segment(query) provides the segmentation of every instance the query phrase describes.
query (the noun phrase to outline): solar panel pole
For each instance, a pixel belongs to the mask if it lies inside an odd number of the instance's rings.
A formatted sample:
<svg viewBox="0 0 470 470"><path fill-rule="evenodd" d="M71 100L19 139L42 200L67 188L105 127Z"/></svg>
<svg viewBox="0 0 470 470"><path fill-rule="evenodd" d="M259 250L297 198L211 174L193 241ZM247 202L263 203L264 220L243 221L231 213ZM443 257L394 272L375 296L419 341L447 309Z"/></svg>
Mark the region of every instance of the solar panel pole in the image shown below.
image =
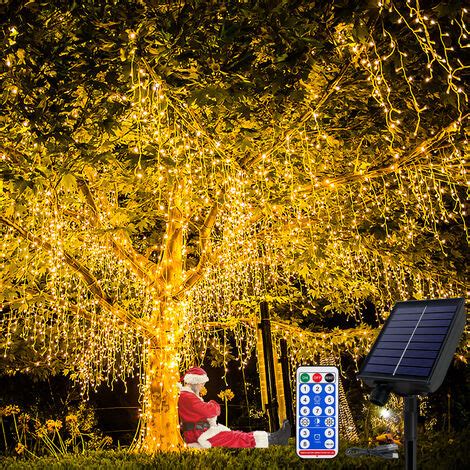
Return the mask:
<svg viewBox="0 0 470 470"><path fill-rule="evenodd" d="M418 399L416 395L404 396L404 423L405 457L405 466L406 470L416 470L417 466L417 433L418 411Z"/></svg>

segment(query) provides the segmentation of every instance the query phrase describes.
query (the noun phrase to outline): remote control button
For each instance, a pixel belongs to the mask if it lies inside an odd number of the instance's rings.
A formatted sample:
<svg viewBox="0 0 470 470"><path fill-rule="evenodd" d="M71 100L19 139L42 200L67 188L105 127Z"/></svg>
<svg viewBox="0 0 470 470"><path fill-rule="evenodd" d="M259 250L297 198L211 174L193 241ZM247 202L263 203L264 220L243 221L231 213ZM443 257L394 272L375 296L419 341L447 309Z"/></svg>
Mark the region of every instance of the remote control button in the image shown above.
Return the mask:
<svg viewBox="0 0 470 470"><path fill-rule="evenodd" d="M325 419L325 424L327 427L331 427L334 426L335 420L334 422L334 418L330 417L329 417Z"/></svg>
<svg viewBox="0 0 470 470"><path fill-rule="evenodd" d="M306 438L310 436L310 430L307 428L302 428L299 433L302 438ZM326 437L330 437L332 436L328 436Z"/></svg>
<svg viewBox="0 0 470 470"><path fill-rule="evenodd" d="M325 437L330 438L334 436L334 429L330 428L327 428L325 431Z"/></svg>
<svg viewBox="0 0 470 470"><path fill-rule="evenodd" d="M328 416L330 416L334 414L334 408L330 406L329 406L325 408L325 414Z"/></svg>
<svg viewBox="0 0 470 470"><path fill-rule="evenodd" d="M314 418L314 425L316 426L320 426L321 424L321 419L319 418Z"/></svg>
<svg viewBox="0 0 470 470"><path fill-rule="evenodd" d="M313 414L316 416L318 416L322 414L322 408L318 406L315 406L313 409Z"/></svg>
<svg viewBox="0 0 470 470"><path fill-rule="evenodd" d="M333 395L327 395L325 398L325 403L328 405L332 405L334 403L334 399Z"/></svg>
<svg viewBox="0 0 470 470"><path fill-rule="evenodd" d="M300 381L303 382L309 382L310 378L310 375L307 373L302 373L300 376Z"/></svg>
<svg viewBox="0 0 470 470"><path fill-rule="evenodd" d="M313 436L315 441L319 441L320 439L320 434L316 434Z"/></svg>
<svg viewBox="0 0 470 470"><path fill-rule="evenodd" d="M307 384L302 384L300 387L300 389L301 393L306 394L310 392L310 386Z"/></svg>
<svg viewBox="0 0 470 470"><path fill-rule="evenodd" d="M322 375L320 373L317 373L313 374L312 378L314 382L321 382L322 380Z"/></svg>
<svg viewBox="0 0 470 470"><path fill-rule="evenodd" d="M310 422L310 419L305 417L300 419L300 425L304 427L305 427L309 426Z"/></svg>
<svg viewBox="0 0 470 470"><path fill-rule="evenodd" d="M320 384L316 384L314 385L313 385L312 389L315 394L317 394L321 393L323 388L322 387Z"/></svg>
<svg viewBox="0 0 470 470"><path fill-rule="evenodd" d="M310 397L308 395L304 395L300 397L300 403L304 405L306 405L310 403Z"/></svg>
<svg viewBox="0 0 470 470"><path fill-rule="evenodd" d="M325 391L327 394L331 394L333 393L335 389L333 384L327 384L325 387Z"/></svg>
<svg viewBox="0 0 470 470"><path fill-rule="evenodd" d="M310 408L306 406L302 406L300 410L300 414L304 416L309 415L310 411Z"/></svg>
<svg viewBox="0 0 470 470"><path fill-rule="evenodd" d="M335 378L334 374L332 373L327 373L325 376L325 381L328 382L334 382Z"/></svg>
<svg viewBox="0 0 470 470"><path fill-rule="evenodd" d="M310 443L309 444L309 440L305 439L304 439L300 441L300 447L304 448L304 449L308 448Z"/></svg>
<svg viewBox="0 0 470 470"><path fill-rule="evenodd" d="M327 449L333 448L334 446L334 441L331 439L327 439L324 444Z"/></svg>
<svg viewBox="0 0 470 470"><path fill-rule="evenodd" d="M316 404L320 404L321 400L321 397L319 395L315 395L313 399L313 402Z"/></svg>

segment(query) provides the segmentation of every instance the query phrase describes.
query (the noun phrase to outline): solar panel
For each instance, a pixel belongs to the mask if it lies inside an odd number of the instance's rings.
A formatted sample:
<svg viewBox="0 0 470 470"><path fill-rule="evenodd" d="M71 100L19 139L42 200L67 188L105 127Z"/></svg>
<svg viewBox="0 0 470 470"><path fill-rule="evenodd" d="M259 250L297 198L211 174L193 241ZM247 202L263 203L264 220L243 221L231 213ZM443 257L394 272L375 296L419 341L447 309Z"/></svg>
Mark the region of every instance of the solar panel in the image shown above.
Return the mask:
<svg viewBox="0 0 470 470"><path fill-rule="evenodd" d="M441 385L465 325L465 303L463 297L453 299L443 299L399 302L395 305L364 363L358 376L370 386L381 384L388 386L389 390L402 395L406 395L433 392Z"/></svg>

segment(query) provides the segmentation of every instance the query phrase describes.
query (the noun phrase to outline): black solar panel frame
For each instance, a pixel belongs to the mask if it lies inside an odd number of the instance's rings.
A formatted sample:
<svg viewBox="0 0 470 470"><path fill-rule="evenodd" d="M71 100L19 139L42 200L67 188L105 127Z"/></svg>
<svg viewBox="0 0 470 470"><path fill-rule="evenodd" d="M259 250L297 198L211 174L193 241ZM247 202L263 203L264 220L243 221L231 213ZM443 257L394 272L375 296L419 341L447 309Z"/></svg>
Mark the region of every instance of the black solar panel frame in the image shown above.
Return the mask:
<svg viewBox="0 0 470 470"><path fill-rule="evenodd" d="M461 298L452 298L450 299L436 299L418 300L397 302L391 312L362 366L358 377L371 387L380 384L388 385L391 390L400 395L408 395L434 392L441 385L449 366L465 325L466 320L465 309L465 300ZM419 322L406 313L407 309L422 311L426 306L426 309L436 307L440 309L446 306L452 307L453 312L450 323L446 326L441 314L432 319L432 311L420 320L427 323L420 329L428 328L430 324L437 325L432 328L446 328L445 335L441 333L435 342L420 342L429 340L429 336L423 334L422 338L409 332L408 346L401 344L399 349L386 349L391 347L393 335L403 333L403 331L394 331L397 321L405 328L416 328ZM426 358L426 353L433 362L426 374L418 376L417 371L424 374L424 367L415 367L411 369L403 369L409 367L413 367L413 357L419 355L420 361ZM384 371L384 362L390 362L395 367L399 367L394 374ZM385 360L378 361L382 364L375 372L373 365L379 357ZM418 343L420 349L409 349L411 339L417 339L413 343L413 348ZM396 359L397 350L401 353L402 359L397 363ZM410 374L398 373L399 369ZM402 325L403 321L409 322L410 324Z"/></svg>

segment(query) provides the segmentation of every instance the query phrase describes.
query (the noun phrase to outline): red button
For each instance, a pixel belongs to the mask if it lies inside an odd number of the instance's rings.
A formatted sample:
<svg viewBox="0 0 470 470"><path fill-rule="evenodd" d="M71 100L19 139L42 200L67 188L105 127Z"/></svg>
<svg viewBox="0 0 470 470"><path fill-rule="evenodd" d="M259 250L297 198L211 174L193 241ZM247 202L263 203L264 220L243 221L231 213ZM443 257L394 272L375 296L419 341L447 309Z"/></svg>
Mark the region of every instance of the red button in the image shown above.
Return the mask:
<svg viewBox="0 0 470 470"><path fill-rule="evenodd" d="M321 382L322 378L322 375L319 373L314 373L312 377L314 382Z"/></svg>

